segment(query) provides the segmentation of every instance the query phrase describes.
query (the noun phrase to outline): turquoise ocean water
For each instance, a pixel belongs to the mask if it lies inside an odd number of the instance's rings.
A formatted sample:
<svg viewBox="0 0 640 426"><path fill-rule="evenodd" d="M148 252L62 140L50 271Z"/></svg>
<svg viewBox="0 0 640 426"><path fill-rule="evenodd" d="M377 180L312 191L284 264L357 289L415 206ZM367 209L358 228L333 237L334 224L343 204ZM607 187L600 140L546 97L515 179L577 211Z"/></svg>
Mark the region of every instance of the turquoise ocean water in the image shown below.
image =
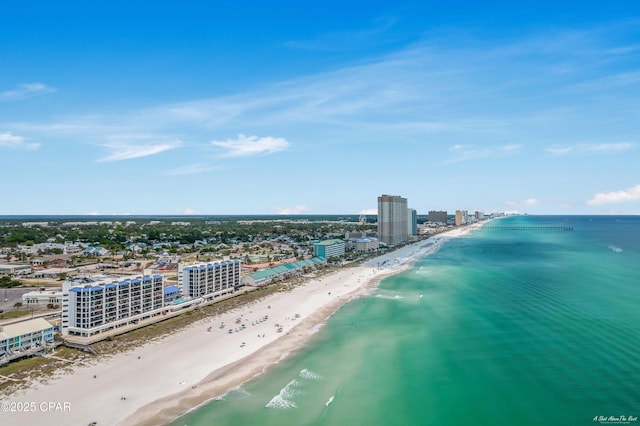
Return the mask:
<svg viewBox="0 0 640 426"><path fill-rule="evenodd" d="M573 231L513 231L484 229L446 243L438 252L419 261L411 270L384 280L372 295L352 302L341 308L303 350L262 376L176 420L173 425L573 425L601 424L593 418L615 416L640 416L640 216L519 216L500 219L490 225L571 226Z"/></svg>

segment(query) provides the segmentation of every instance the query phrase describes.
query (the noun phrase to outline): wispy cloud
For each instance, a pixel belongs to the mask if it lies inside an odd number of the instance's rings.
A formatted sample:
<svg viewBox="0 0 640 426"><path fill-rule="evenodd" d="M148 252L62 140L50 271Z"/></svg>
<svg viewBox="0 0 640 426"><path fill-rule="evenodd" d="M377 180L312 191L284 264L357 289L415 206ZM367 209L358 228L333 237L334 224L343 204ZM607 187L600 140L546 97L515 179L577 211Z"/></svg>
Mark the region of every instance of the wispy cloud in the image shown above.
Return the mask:
<svg viewBox="0 0 640 426"><path fill-rule="evenodd" d="M26 83L18 85L18 88L0 93L0 102L5 102L16 101L31 98L37 96L55 92L57 89L38 82Z"/></svg>
<svg viewBox="0 0 640 426"><path fill-rule="evenodd" d="M205 173L211 171L221 169L221 166L215 166L204 163L196 163L172 169L167 174L176 176L183 175L189 175Z"/></svg>
<svg viewBox="0 0 640 426"><path fill-rule="evenodd" d="M508 200L504 202L504 204L511 207L524 206L532 206L538 204L538 200L535 198L527 198L529 199L519 200Z"/></svg>
<svg viewBox="0 0 640 426"><path fill-rule="evenodd" d="M593 205L591 206L606 204L624 202L632 201L636 201L640 200L640 185L637 185L625 190L610 192L606 192L596 193L591 199L586 201L586 205Z"/></svg>
<svg viewBox="0 0 640 426"><path fill-rule="evenodd" d="M221 139L249 126L256 135L276 135L284 128L301 152L305 143L314 144L319 151L329 146L321 141L338 141L345 147L396 140L434 152L446 151L445 164L485 158L497 158L518 154L522 146L547 137L544 133L573 127L577 136L564 145L547 148L549 154L620 152L634 147L630 142L574 146L573 140L602 131L598 121L603 115L598 102L586 103L583 92L566 92L573 82L593 81L608 74L608 70L594 65L603 54L620 63L622 72L635 53L602 35L557 32L506 43L467 44L456 39L455 34L440 38L427 36L421 41L382 55L323 72L274 83L246 92L158 105L144 109L73 117L29 130L49 137L53 133L106 146L112 153L99 161L113 161L150 155L172 148L174 144L165 141L137 140L118 143L118 132L135 132L173 135L185 141L209 141L224 157L239 157L270 154L289 149L291 144L284 138L240 135L236 138ZM635 111L622 105L635 103L636 93L625 88L606 93L618 97L621 102L611 102L606 115L619 118L622 123L631 122ZM201 172L203 167L174 168L175 175ZM382 33L394 20L379 23L374 30ZM2 127L24 135L27 127ZM608 135L615 140L625 140L625 135ZM605 52L622 46L615 56ZM556 65L564 67L563 73L557 74ZM566 58L566 63L558 64L558 58ZM593 41L601 36L599 44ZM304 132L306 138L297 137Z"/></svg>
<svg viewBox="0 0 640 426"><path fill-rule="evenodd" d="M306 213L310 211L311 210L309 206L305 205L295 205L294 207L288 208L284 208L278 209L277 214L286 215L293 215Z"/></svg>
<svg viewBox="0 0 640 426"><path fill-rule="evenodd" d="M574 147L549 147L551 148L547 148L544 150L556 156L564 155L568 154L574 151Z"/></svg>
<svg viewBox="0 0 640 426"><path fill-rule="evenodd" d="M546 148L545 151L557 156L567 155L573 153L616 153L631 150L634 146L634 144L629 142L623 142L619 143L612 143L590 144L579 144L568 146L557 146Z"/></svg>
<svg viewBox="0 0 640 426"><path fill-rule="evenodd" d="M126 160L144 157L154 155L166 151L178 148L182 144L180 140L176 140L158 143L144 143L116 142L101 145L110 151L110 154L98 160L98 162L108 162Z"/></svg>
<svg viewBox="0 0 640 426"><path fill-rule="evenodd" d="M220 147L226 150L225 157L240 157L264 154L270 154L288 149L291 144L283 138L269 137L246 136L240 133L236 139L228 139L225 141L211 141L212 145Z"/></svg>
<svg viewBox="0 0 640 426"><path fill-rule="evenodd" d="M518 144L511 144L509 145L502 146L498 149L503 153L506 154L510 154L520 150L522 146Z"/></svg>
<svg viewBox="0 0 640 426"><path fill-rule="evenodd" d="M626 151L633 148L634 144L627 142L619 143L597 144L587 145L582 148L585 152L617 152Z"/></svg>
<svg viewBox="0 0 640 426"><path fill-rule="evenodd" d="M36 143L29 143L25 142L26 138L22 137L23 136L14 135L8 132L0 133L0 148L12 149L31 150L36 150L40 148L40 144Z"/></svg>
<svg viewBox="0 0 640 426"><path fill-rule="evenodd" d="M449 151L452 153L453 157L445 161L445 163L453 163L475 159L489 156L491 153L490 149L478 148L473 146L457 144L449 148Z"/></svg>
<svg viewBox="0 0 640 426"><path fill-rule="evenodd" d="M521 145L513 144L496 147L478 147L474 145L467 145L457 144L450 147L449 150L452 155L452 157L445 161L445 164L455 163L475 159L493 156L506 156L511 155L521 149Z"/></svg>
<svg viewBox="0 0 640 426"><path fill-rule="evenodd" d="M354 31L339 31L326 33L318 35L314 38L306 40L294 40L286 42L284 45L291 48L324 51L344 51L354 49L360 49L373 45L379 46L387 41L393 41L396 37L388 33L388 30L392 28L398 20L392 17L380 19L370 28Z"/></svg>

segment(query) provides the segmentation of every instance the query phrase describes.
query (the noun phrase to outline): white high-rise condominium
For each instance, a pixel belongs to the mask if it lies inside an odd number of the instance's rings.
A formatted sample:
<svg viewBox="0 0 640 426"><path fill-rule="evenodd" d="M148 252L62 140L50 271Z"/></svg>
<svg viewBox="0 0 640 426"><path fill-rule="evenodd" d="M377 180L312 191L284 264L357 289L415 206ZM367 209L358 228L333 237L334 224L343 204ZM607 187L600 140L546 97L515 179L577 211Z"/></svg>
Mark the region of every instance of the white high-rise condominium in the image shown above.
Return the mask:
<svg viewBox="0 0 640 426"><path fill-rule="evenodd" d="M141 276L94 280L88 279L77 281L64 281L62 289L62 301L61 330L62 334L87 338L126 326L130 329L134 328L139 322L160 316L164 308L164 275L147 275Z"/></svg>
<svg viewBox="0 0 640 426"><path fill-rule="evenodd" d="M408 240L408 218L407 199L400 196L388 195L384 194L378 197L378 233L380 241L388 245L394 245L399 244Z"/></svg>
<svg viewBox="0 0 640 426"><path fill-rule="evenodd" d="M200 297L210 300L221 295L233 293L241 284L240 272L241 266L240 260L236 259L235 260L223 261L200 263L179 268L179 273L183 287L182 288L184 296L195 298Z"/></svg>

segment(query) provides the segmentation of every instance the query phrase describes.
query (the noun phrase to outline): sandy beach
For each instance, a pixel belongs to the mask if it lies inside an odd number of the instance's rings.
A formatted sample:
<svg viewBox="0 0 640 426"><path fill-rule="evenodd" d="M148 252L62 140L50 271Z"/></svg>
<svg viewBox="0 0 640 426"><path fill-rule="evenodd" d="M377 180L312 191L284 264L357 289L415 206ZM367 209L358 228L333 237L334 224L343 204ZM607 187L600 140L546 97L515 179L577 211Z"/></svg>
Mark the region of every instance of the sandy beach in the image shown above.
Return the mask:
<svg viewBox="0 0 640 426"><path fill-rule="evenodd" d="M340 306L372 289L381 279L409 268L416 260L436 251L447 240L471 232L473 226L453 230L401 248L357 266L343 269L321 277L311 278L288 293L278 293L219 316L207 318L157 342L152 342L128 352L74 369L73 373L61 375L45 383L35 382L28 388L3 399L3 409L0 418L3 425L42 424L57 425L85 425L95 421L99 425L155 425L167 423L187 411L229 391L265 371L297 350L315 333Z"/></svg>

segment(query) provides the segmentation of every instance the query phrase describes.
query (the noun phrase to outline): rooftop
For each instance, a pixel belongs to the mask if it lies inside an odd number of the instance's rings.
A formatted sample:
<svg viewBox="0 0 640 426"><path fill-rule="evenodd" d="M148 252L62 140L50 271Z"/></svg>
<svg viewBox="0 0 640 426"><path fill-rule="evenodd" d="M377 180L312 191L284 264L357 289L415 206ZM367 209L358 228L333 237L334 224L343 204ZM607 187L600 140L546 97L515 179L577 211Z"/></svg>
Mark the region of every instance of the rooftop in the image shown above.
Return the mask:
<svg viewBox="0 0 640 426"><path fill-rule="evenodd" d="M17 323L0 327L0 339L5 339L10 338L41 331L54 327L49 322L41 318L36 318L30 320L24 321Z"/></svg>

